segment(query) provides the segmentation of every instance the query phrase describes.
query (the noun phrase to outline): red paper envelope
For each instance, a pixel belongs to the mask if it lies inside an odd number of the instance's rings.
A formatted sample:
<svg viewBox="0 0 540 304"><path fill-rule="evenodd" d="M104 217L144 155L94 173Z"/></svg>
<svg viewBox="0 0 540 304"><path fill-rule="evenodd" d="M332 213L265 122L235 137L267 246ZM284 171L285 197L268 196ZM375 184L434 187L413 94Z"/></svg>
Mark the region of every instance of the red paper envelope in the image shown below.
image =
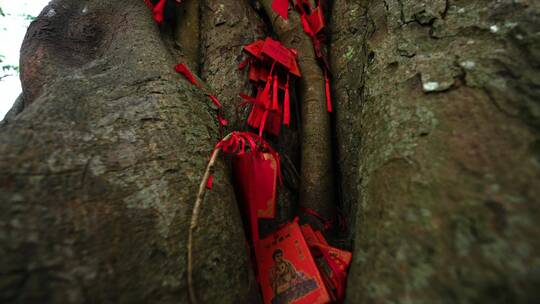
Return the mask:
<svg viewBox="0 0 540 304"><path fill-rule="evenodd" d="M259 240L258 223L258 219L261 218L271 219L275 217L276 194L278 173L278 167L277 160L273 154L256 151L252 151L235 156L233 161L235 182L240 198L245 209L244 212L247 216L251 230L251 235L253 240Z"/></svg>
<svg viewBox="0 0 540 304"><path fill-rule="evenodd" d="M296 221L285 226L273 234L266 238L261 240L255 244L255 252L258 268L259 279L265 304L283 304L287 303L296 304L309 304L330 303L330 297L327 291L324 283L302 234L301 229Z"/></svg>

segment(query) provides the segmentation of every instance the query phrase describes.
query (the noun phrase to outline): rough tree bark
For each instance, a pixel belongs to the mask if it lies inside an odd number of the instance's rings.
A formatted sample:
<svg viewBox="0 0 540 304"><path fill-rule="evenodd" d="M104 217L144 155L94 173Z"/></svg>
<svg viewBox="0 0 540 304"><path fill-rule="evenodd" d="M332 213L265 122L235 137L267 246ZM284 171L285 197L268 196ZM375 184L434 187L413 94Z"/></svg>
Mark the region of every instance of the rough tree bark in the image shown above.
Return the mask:
<svg viewBox="0 0 540 304"><path fill-rule="evenodd" d="M540 280L540 232L538 228L540 187L539 129L540 125L540 39L540 6L536 1L429 1L359 0L353 1L335 1L333 32L333 63L336 84L340 172L346 206L358 205L354 259L348 286L347 303L531 303L538 299Z"/></svg>
<svg viewBox="0 0 540 304"><path fill-rule="evenodd" d="M217 127L208 100L172 71L177 59L171 57L143 1L91 1L57 0L51 2L29 29L22 51L22 80L27 108L0 130L0 302L37 303L187 303L185 268L187 229L199 182L216 139ZM222 162L216 170L214 190L207 195L195 240L195 284L201 301L207 303L248 302L246 285L254 282L247 257L244 238L231 184Z"/></svg>

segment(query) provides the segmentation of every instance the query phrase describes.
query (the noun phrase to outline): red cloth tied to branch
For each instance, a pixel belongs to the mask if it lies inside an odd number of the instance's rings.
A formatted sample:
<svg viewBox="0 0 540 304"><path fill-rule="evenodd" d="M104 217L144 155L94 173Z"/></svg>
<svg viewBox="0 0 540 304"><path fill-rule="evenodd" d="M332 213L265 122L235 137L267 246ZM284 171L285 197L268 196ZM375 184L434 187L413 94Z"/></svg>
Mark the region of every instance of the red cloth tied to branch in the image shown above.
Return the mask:
<svg viewBox="0 0 540 304"><path fill-rule="evenodd" d="M182 63L175 65L175 71L181 74L192 84L202 89L216 107L217 111L216 118L221 128L228 125L228 121L223 117L221 113L222 107L221 103L216 96L208 92L197 79L194 75L186 65Z"/></svg>
<svg viewBox="0 0 540 304"><path fill-rule="evenodd" d="M253 97L243 94L239 95L246 101L242 104L248 103L252 104L252 109L248 118L248 125L259 130L259 137L265 131L273 135L279 135L281 128L281 124L290 125L290 100L289 83L291 80L291 76L298 77L302 77L296 60L297 54L295 50L286 48L280 42L267 37L265 40L259 40L244 47L244 51L251 56L248 60L241 63L239 68L242 69L249 65L249 77L257 89L257 94Z"/></svg>

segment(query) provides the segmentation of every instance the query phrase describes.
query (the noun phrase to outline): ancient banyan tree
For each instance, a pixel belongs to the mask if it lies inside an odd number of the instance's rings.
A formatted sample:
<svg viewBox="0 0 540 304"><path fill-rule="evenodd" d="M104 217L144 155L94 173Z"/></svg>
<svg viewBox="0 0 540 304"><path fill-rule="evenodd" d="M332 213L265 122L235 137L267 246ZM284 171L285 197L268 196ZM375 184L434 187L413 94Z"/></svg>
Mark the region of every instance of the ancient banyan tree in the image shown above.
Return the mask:
<svg viewBox="0 0 540 304"><path fill-rule="evenodd" d="M52 0L30 26L21 49L20 75L23 92L0 125L0 303L536 303L540 294L540 3L528 0L147 0Z"/></svg>

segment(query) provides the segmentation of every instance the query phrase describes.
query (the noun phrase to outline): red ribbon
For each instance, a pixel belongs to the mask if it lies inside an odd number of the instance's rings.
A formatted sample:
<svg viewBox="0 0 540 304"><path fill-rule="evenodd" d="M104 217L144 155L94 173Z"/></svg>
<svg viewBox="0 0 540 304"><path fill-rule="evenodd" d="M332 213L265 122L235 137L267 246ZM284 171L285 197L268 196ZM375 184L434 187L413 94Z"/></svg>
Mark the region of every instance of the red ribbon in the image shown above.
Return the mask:
<svg viewBox="0 0 540 304"><path fill-rule="evenodd" d="M175 66L175 71L181 74L192 84L202 89L204 88L202 86L194 75L185 64L181 63ZM217 97L205 91L206 94L211 100L217 108L216 118L219 123L220 127L220 133L224 132L222 131L223 127L228 125L228 121L221 115L222 104Z"/></svg>
<svg viewBox="0 0 540 304"><path fill-rule="evenodd" d="M200 87L200 85L197 80L193 74L185 64L181 63L175 66L175 70L177 73L181 73L189 82L198 87Z"/></svg>
<svg viewBox="0 0 540 304"><path fill-rule="evenodd" d="M290 103L289 84L289 75L287 75L287 81L285 87L284 106L284 112L283 121L284 125L285 125L289 126L290 122Z"/></svg>

